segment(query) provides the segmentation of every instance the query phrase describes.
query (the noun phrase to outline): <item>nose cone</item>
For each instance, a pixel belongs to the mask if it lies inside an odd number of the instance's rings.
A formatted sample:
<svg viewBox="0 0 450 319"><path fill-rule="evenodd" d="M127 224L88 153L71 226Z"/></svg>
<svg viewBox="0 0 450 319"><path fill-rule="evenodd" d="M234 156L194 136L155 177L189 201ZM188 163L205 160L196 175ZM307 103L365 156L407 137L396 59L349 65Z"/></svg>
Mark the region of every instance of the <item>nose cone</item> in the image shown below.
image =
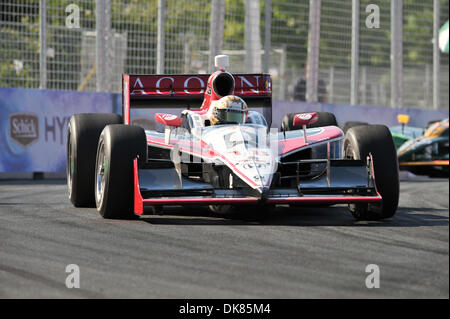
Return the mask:
<svg viewBox="0 0 450 319"><path fill-rule="evenodd" d="M223 161L240 179L261 195L266 194L272 180L276 167L276 159L272 153L267 141L267 133L266 129L260 129L249 126L245 126L238 125L234 126L226 126L211 131L205 138L209 144L214 145L214 149L222 155Z"/></svg>
<svg viewBox="0 0 450 319"><path fill-rule="evenodd" d="M263 186L261 187L257 187L256 190L257 190L261 197L261 199L266 199L268 197L269 189L271 189L267 186Z"/></svg>

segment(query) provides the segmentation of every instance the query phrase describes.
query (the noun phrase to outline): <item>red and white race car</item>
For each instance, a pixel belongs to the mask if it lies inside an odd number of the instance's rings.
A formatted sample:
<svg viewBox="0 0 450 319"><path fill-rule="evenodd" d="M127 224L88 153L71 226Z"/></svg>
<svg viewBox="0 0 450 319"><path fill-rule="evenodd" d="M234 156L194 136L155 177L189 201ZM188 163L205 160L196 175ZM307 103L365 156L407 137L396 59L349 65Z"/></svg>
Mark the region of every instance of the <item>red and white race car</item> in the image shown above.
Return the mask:
<svg viewBox="0 0 450 319"><path fill-rule="evenodd" d="M95 206L104 218L126 218L135 214L142 215L146 206L159 209L169 205L197 205L208 206L217 213L255 210L261 214L277 205L309 206L316 205L348 204L351 212L357 219L381 219L393 216L397 208L399 195L398 165L395 146L389 129L381 125L369 125L352 128L345 134L338 128L333 114L322 112L287 114L281 124L281 131L269 128L271 117L271 79L269 74L229 74L221 63L227 59L219 56L218 71L210 75L123 75L123 101L122 114L77 114L71 117L68 128L67 159L67 177L70 201L76 206ZM208 113L215 102L228 95L240 96L250 108L244 123L232 123L213 125L208 121ZM130 108L148 108L167 109L172 107L185 108L181 115L157 112L154 119L165 127L162 131L148 130L136 125L131 125Z"/></svg>

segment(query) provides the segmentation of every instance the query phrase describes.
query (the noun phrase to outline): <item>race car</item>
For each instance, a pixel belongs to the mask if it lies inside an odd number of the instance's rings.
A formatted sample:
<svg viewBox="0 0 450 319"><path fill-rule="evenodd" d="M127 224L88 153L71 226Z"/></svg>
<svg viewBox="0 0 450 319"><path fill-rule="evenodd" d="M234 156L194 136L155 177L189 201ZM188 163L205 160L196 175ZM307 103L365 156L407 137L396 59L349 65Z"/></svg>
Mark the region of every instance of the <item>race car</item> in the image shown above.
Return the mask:
<svg viewBox="0 0 450 319"><path fill-rule="evenodd" d="M393 137L397 150L407 141L418 137L424 134L425 129L416 127L407 126L410 119L409 115L403 114L398 114L397 119L401 126L395 126L390 128L391 133Z"/></svg>
<svg viewBox="0 0 450 319"><path fill-rule="evenodd" d="M449 119L444 120L432 123L423 135L409 140L402 144L398 150L398 156L400 169L411 172L417 175L427 175L431 177L449 177Z"/></svg>
<svg viewBox="0 0 450 319"><path fill-rule="evenodd" d="M289 205L299 209L303 206L320 205L347 204L352 214L358 219L380 219L392 217L396 212L399 196L398 165L395 146L388 128L381 125L367 125L349 129L346 134L337 126L335 117L332 113L312 112L286 115L281 122L281 132L271 127L272 102L271 79L269 74L231 74L226 71L229 59L225 56L216 56L217 71L210 75L123 75L122 114L76 114L69 120L67 142L67 178L70 201L77 207L95 207L103 218L126 218L156 210L160 212L167 206L207 206L216 214L243 213L251 211L261 215L279 205ZM155 120L162 126L162 130L148 130L136 125L131 125L130 112L131 108L147 108L165 111L155 114ZM168 113L167 108L184 108L180 115Z"/></svg>
<svg viewBox="0 0 450 319"><path fill-rule="evenodd" d="M397 149L408 140L418 137L424 134L425 129L416 127L407 126L410 118L409 115L404 114L400 114L397 116L398 122L402 125L390 127L390 129L395 145ZM347 121L342 126L342 130L346 133L350 128L363 125L368 125L368 122L354 121Z"/></svg>

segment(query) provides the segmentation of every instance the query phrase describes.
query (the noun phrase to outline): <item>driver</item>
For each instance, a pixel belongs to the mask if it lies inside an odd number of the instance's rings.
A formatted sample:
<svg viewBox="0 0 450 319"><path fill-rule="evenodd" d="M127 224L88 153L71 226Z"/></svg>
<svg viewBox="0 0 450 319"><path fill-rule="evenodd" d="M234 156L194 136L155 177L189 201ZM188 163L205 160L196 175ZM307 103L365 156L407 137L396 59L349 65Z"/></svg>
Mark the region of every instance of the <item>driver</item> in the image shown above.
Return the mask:
<svg viewBox="0 0 450 319"><path fill-rule="evenodd" d="M224 97L217 101L213 102L211 106L210 121L210 125L231 124L244 124L247 118L248 114L248 108L246 103L242 98L233 95L229 95Z"/></svg>

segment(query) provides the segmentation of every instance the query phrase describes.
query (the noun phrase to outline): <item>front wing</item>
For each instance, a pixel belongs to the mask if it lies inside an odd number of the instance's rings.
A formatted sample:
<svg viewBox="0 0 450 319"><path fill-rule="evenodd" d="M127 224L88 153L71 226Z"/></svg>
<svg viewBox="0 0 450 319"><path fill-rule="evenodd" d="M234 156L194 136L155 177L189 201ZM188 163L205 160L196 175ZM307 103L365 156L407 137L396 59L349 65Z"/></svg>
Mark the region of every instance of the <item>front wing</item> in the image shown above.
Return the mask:
<svg viewBox="0 0 450 319"><path fill-rule="evenodd" d="M226 205L255 204L300 204L311 205L363 203L379 203L383 199L376 188L372 157L368 156L367 162L359 160L305 160L310 163L317 162L326 162L326 168L322 174L309 179L301 179L297 176L293 176L295 187L271 187L261 194L250 193L244 188L215 188L211 184L187 178L178 173L174 167L158 168L150 168L140 167L136 158L134 162L134 213L142 214L145 206L182 205Z"/></svg>

